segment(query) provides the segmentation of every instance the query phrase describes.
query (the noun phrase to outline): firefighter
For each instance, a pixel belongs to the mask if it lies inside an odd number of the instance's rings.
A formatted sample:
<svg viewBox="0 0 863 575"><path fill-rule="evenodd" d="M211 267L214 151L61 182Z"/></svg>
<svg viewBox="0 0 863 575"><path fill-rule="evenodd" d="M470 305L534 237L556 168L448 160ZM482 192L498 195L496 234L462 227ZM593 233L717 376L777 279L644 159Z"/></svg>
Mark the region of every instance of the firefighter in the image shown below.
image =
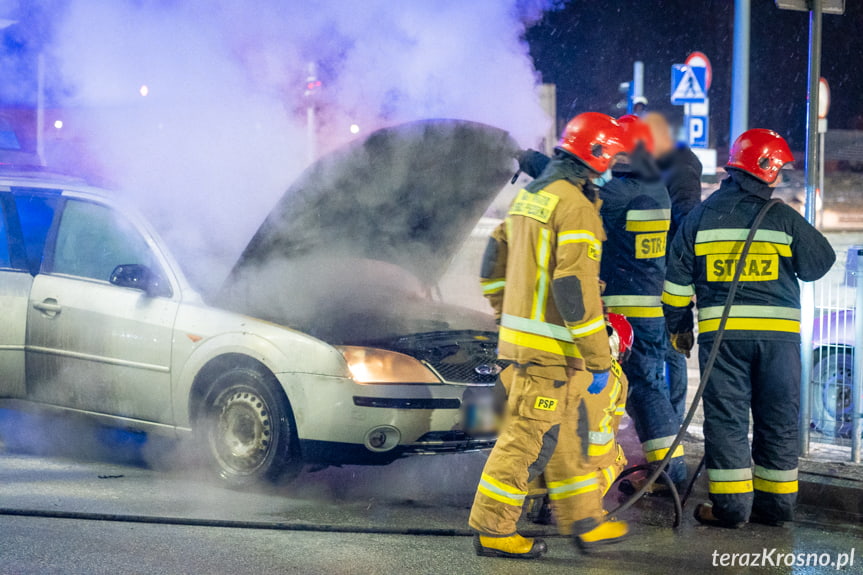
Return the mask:
<svg viewBox="0 0 863 575"><path fill-rule="evenodd" d="M625 406L633 419L648 462L655 463L663 459L677 434L681 423L672 404L665 376L665 355L667 336L661 300L666 265L665 252L671 213L670 199L653 156L653 141L650 127L634 115L620 118L629 159L628 165L616 165L613 178L603 183L600 193L602 201L601 215L608 238L605 242L600 276L606 287L602 298L609 311L626 316L635 331L634 347L624 369L629 382L629 395ZM667 469L668 475L679 489L685 484L686 474L683 446L678 446ZM547 161L547 156L529 149L519 157L520 169L533 176ZM641 487L641 480L624 480L619 488L625 493L633 493ZM669 487L661 483L651 487L651 492L660 495L670 495Z"/></svg>
<svg viewBox="0 0 863 575"><path fill-rule="evenodd" d="M671 218L667 244L670 246L678 228L685 216L701 202L701 186L702 166L700 160L690 148L683 144L675 145L668 122L662 114L652 112L645 115L643 119L650 128L654 143L654 153L670 197L671 205ZM688 381L686 357L668 344L666 352L666 379L669 387L670 401L681 425L685 416Z"/></svg>
<svg viewBox="0 0 863 575"><path fill-rule="evenodd" d="M813 281L826 274L836 257L827 239L785 203L771 207L759 228L745 262L738 259L757 214L770 198L782 167L794 159L785 140L773 131L755 128L742 134L733 144L726 169L729 175L719 189L686 217L672 244L663 300L672 344L684 353L692 347L693 318L688 304L694 292L698 301L699 359L703 370L710 353L737 265L743 265L740 281L726 325L723 340L703 395L705 446L711 504L700 504L695 511L695 518L703 524L737 528L747 520L776 526L792 520L797 491L797 434L800 374L800 301L798 280ZM754 428L751 453L748 437L750 409Z"/></svg>
<svg viewBox="0 0 863 575"><path fill-rule="evenodd" d="M553 158L542 175L519 193L510 208L504 227L490 239L482 268L487 294L497 289L500 299L499 357L515 364L503 428L484 468L468 522L477 533L474 546L478 555L523 558L539 558L547 549L543 540L523 538L515 532L530 481L544 473L561 534L571 536L582 552L596 545L620 541L628 531L626 522L604 521L597 472L585 455L587 438L579 424L585 396L603 392L609 384L612 361L599 290L599 263L604 236L599 216L598 189L592 181L601 177L623 149L619 123L604 114L583 113L568 122Z"/></svg>
<svg viewBox="0 0 863 575"><path fill-rule="evenodd" d="M606 284L603 300L609 311L626 316L634 329L635 339L631 355L624 367L629 383L629 396L625 407L632 418L648 463L655 463L663 459L679 430L680 423L671 402L665 376L665 354L667 337L661 299L666 267L666 243L671 211L669 196L653 156L653 139L649 126L635 116L623 116L619 121L630 141L629 163L615 166L614 178L602 188L602 215L608 237L605 244L600 276ZM686 471L681 445L675 451L667 470L669 477L678 487L686 482ZM640 487L638 480L623 480L620 490L631 494ZM670 494L667 484L659 483L651 488L655 494Z"/></svg>
<svg viewBox="0 0 863 575"><path fill-rule="evenodd" d="M600 473L599 481L602 493L606 494L628 463L622 446L617 441L617 435L622 417L625 413L628 390L628 381L622 369L617 375L618 385L609 392L600 412L602 414L597 425L591 424L591 432L606 434L611 433L613 438L611 449L603 449L601 441L591 442L590 447L594 447L592 455ZM609 335L613 358L623 367L631 353L634 341L634 332L631 325L623 315L608 312Z"/></svg>
<svg viewBox="0 0 863 575"><path fill-rule="evenodd" d="M623 448L616 440L621 419L625 412L628 384L622 369L613 370L611 383L600 393L584 395L584 402L588 423L588 458L597 471L600 492L605 496L628 463ZM608 313L606 319L611 355L620 365L624 364L631 351L633 343L633 330L626 318L618 314ZM526 515L529 520L538 524L552 524L551 504L544 477L540 476L529 485L529 492L526 501ZM504 376L509 374L503 373L501 378L505 387L508 380L504 380Z"/></svg>

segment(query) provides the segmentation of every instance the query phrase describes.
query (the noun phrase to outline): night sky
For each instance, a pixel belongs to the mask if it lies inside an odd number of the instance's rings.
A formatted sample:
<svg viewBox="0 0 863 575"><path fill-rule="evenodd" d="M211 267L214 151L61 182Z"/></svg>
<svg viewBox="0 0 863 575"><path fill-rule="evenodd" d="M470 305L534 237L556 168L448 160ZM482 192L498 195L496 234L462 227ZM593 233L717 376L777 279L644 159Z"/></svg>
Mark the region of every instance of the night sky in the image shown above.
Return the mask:
<svg viewBox="0 0 863 575"><path fill-rule="evenodd" d="M733 0L686 0L589 2L582 0L571 0L560 10L546 13L544 18L529 30L527 37L536 66L545 82L557 84L559 123L577 113L592 110L615 113L614 105L620 99L616 86L632 77L632 63L637 60L645 61L645 93L651 109L668 114L672 121L680 122L683 107L670 105L670 66L682 62L691 51L702 51L712 60L713 82L709 94L711 102L711 136L714 147L727 148L732 67ZM808 13L779 10L772 0L752 0L750 83L750 127L771 127L786 136L795 150L805 147L805 126L808 46ZM824 15L822 74L831 85L831 107L828 119L830 129L863 129L863 1L847 0L844 16Z"/></svg>

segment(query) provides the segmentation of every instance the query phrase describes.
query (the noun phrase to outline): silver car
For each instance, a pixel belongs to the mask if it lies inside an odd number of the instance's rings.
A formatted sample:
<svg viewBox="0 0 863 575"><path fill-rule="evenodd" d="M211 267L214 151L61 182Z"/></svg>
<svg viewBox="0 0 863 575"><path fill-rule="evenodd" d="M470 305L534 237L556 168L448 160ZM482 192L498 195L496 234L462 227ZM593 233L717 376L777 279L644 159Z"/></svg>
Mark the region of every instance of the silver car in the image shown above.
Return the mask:
<svg viewBox="0 0 863 575"><path fill-rule="evenodd" d="M40 172L0 171L0 407L78 413L124 428L192 437L218 476L235 486L297 473L305 462L383 464L408 454L459 451L491 447L494 438L484 433L475 406L484 405L500 367L495 361L496 331L492 317L435 302L429 285L511 173L513 144L505 133L477 124L444 121L413 124L379 132L315 166L291 189L247 249L221 293L212 296L220 307L211 306L190 284L148 223L112 195L73 179ZM309 175L336 177L331 221L314 226L284 215L285 202L310 218L327 210L327 199L306 188ZM334 240L345 197L368 207L353 210L355 217L385 216L382 221L341 226L347 233ZM377 225L380 250L370 253L364 225ZM354 187L344 167L369 166ZM429 193L432 182L417 182L437 174L437 188L430 198L404 196ZM401 232L409 233L400 249L395 245ZM400 217L408 227L401 230L393 222ZM463 209L434 214L461 203Z"/></svg>

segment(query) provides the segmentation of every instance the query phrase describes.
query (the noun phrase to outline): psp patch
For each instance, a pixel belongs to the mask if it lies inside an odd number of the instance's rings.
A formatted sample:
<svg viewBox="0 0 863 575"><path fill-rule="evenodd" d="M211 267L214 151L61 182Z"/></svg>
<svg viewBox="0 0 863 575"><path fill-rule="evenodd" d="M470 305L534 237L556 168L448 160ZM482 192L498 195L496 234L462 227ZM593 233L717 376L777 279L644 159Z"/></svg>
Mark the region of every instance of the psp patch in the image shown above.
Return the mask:
<svg viewBox="0 0 863 575"><path fill-rule="evenodd" d="M517 196L510 209L509 215L518 215L527 217L538 221L542 223L548 223L555 208L559 201L559 197L542 190L536 192L532 192L522 189Z"/></svg>
<svg viewBox="0 0 863 575"><path fill-rule="evenodd" d="M551 398L543 397L537 397L534 405L534 409L546 411L555 411L558 405L559 400Z"/></svg>

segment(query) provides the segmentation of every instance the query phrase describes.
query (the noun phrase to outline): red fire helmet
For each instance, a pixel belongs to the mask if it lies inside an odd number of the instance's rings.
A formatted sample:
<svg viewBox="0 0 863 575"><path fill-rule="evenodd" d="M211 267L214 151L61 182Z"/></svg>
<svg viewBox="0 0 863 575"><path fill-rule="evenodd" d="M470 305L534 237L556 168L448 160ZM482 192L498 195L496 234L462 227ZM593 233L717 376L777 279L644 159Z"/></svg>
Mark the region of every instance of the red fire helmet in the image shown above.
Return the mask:
<svg viewBox="0 0 863 575"><path fill-rule="evenodd" d="M740 135L735 141L730 151L730 156L726 168L733 168L741 170L768 184L774 183L782 167L787 163L794 161L793 155L786 141L774 131L766 129L751 129Z"/></svg>
<svg viewBox="0 0 863 575"><path fill-rule="evenodd" d="M614 313L607 313L607 323L612 328L613 332L610 337L612 338L612 350L615 354L618 361L623 361L628 355L633 345L634 339L634 332L632 327L624 315ZM613 341L616 336L617 342Z"/></svg>
<svg viewBox="0 0 863 575"><path fill-rule="evenodd" d="M587 112L578 115L571 119L566 126L557 147L577 158L596 173L603 173L608 169L616 155L626 151L620 125L610 116L595 112Z"/></svg>
<svg viewBox="0 0 863 575"><path fill-rule="evenodd" d="M637 116L631 114L622 116L617 120L622 129L624 143L626 146L626 151L630 153L637 148L638 144L642 144L647 151L652 154L654 151L654 146L653 137L649 126Z"/></svg>

